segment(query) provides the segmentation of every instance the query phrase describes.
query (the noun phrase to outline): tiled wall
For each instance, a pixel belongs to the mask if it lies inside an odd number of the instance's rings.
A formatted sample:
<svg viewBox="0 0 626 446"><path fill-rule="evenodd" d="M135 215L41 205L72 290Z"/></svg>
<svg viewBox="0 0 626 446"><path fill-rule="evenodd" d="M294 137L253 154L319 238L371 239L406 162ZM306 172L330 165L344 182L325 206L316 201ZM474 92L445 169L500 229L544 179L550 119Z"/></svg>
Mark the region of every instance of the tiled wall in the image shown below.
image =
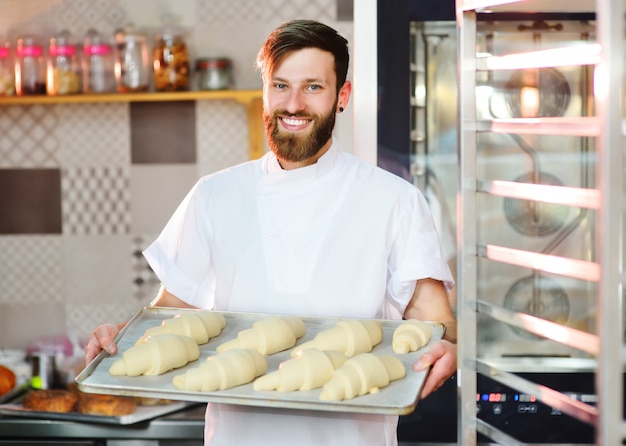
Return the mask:
<svg viewBox="0 0 626 446"><path fill-rule="evenodd" d="M43 337L72 333L84 340L95 326L105 321L122 322L152 298L159 285L139 252L154 239L180 200L199 176L247 159L248 150L247 117L245 107L235 102L224 100L171 103L118 103L0 106L0 348L22 348ZM337 20L337 0L30 0L3 0L0 18L0 36L31 30L46 33L67 29L79 37L92 27L111 35L116 28L130 22L157 30L162 13L175 12L189 30L188 42L192 59L203 56L227 56L233 60L236 88L260 88L260 82L252 64L259 45L270 30L284 20L295 18L319 19L335 27L350 40L352 36L352 21ZM345 119L337 130L349 150L353 125Z"/></svg>

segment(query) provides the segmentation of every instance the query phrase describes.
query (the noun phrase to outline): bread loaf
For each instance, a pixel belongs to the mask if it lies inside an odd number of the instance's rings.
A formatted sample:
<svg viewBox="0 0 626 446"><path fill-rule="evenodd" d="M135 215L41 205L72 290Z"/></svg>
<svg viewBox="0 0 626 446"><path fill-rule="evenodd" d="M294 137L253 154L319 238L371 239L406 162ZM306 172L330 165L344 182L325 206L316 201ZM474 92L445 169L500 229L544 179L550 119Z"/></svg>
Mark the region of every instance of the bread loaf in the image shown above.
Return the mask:
<svg viewBox="0 0 626 446"><path fill-rule="evenodd" d="M370 352L372 348L381 342L382 338L382 322L373 320L361 320L350 319L340 321L332 328L319 332L313 339L298 346L290 353L293 358L299 351L309 348L315 348L325 351L338 351L344 353L347 357L351 357L361 353Z"/></svg>
<svg viewBox="0 0 626 446"><path fill-rule="evenodd" d="M301 351L295 358L282 362L277 370L259 377L254 381L253 388L258 391L267 390L274 390L285 392L297 390L304 391L315 389L324 385L330 378L334 370L344 364L347 359L345 355L339 352L332 351L324 352L317 349L312 348Z"/></svg>
<svg viewBox="0 0 626 446"><path fill-rule="evenodd" d="M371 353L363 353L347 360L343 366L334 371L329 381L324 385L320 396L320 400L337 401L350 399L370 393L378 393L380 389L386 387L391 381L400 379L405 377L406 371L403 364L395 357L391 355L378 355Z"/></svg>
<svg viewBox="0 0 626 446"><path fill-rule="evenodd" d="M425 322L418 320L410 319L400 324L394 331L392 341L392 348L395 353L404 354L417 351L428 343L431 337L431 330L429 325Z"/></svg>
<svg viewBox="0 0 626 446"><path fill-rule="evenodd" d="M217 390L222 390L249 383L267 371L267 362L264 356L254 349L232 349L210 357L198 366L190 369L184 373L174 377L172 382L175 387L182 390L209 392Z"/></svg>
<svg viewBox="0 0 626 446"><path fill-rule="evenodd" d="M29 391L25 396L22 402L24 408L35 411L46 412L65 413L72 412L79 398L69 390L57 389L39 389Z"/></svg>
<svg viewBox="0 0 626 446"><path fill-rule="evenodd" d="M224 316L220 313L207 310L199 310L197 311L191 311L179 314L169 319L164 320L161 325L147 329L142 337L138 339L137 344L142 343L148 337L166 333L184 335L193 338L197 344L206 344L210 339L219 335L226 324Z"/></svg>
<svg viewBox="0 0 626 446"><path fill-rule="evenodd" d="M217 348L217 352L224 352L233 348L253 349L264 355L270 355L287 349L294 346L297 339L304 335L306 331L305 325L301 318L290 316L278 317L280 316L269 316L254 322L251 328L240 331L236 338L221 344Z"/></svg>
<svg viewBox="0 0 626 446"><path fill-rule="evenodd" d="M122 353L121 358L117 359L109 368L109 374L118 376L159 375L173 369L181 367L199 358L199 349L197 344L193 339L186 336L171 334L162 334L147 338L143 343L131 347Z"/></svg>

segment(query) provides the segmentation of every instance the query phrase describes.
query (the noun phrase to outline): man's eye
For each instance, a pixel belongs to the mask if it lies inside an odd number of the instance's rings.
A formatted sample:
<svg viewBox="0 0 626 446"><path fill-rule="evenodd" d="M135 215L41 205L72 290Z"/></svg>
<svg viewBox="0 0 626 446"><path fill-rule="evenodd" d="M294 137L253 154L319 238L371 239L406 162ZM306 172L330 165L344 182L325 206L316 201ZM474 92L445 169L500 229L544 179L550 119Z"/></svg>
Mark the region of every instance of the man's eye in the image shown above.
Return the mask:
<svg viewBox="0 0 626 446"><path fill-rule="evenodd" d="M278 83L280 84L275 84L275 87L278 89L286 89L287 87L287 85L282 83Z"/></svg>
<svg viewBox="0 0 626 446"><path fill-rule="evenodd" d="M309 88L309 90L319 90L320 88L320 86L318 85L311 85L307 88Z"/></svg>

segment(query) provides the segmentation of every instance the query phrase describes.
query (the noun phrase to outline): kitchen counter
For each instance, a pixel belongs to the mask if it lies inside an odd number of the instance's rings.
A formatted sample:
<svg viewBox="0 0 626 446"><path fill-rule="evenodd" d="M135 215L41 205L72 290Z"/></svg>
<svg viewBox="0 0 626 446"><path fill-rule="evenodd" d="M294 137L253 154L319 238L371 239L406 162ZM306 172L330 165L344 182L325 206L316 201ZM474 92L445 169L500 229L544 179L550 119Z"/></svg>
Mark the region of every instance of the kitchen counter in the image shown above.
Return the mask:
<svg viewBox="0 0 626 446"><path fill-rule="evenodd" d="M169 440L176 440L169 444L184 445L202 445L203 439L205 404L198 404L174 413L150 420L128 425L121 425L98 423L36 419L8 416L0 416L0 445L15 444L15 440L19 440L19 445L56 444L49 442L55 440L63 440L62 444L73 444L117 446L128 445L154 446L167 445Z"/></svg>

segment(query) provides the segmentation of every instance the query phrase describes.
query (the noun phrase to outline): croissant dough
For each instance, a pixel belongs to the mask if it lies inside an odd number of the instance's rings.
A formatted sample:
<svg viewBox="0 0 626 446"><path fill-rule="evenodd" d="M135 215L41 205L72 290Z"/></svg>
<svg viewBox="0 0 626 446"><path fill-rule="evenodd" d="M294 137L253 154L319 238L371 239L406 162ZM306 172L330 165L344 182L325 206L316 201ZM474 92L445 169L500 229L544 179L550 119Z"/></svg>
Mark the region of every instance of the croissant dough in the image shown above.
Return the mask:
<svg viewBox="0 0 626 446"><path fill-rule="evenodd" d="M165 333L169 333L183 335L193 338L197 344L205 344L212 338L219 335L226 324L224 316L220 313L207 310L199 310L197 311L181 313L169 319L164 320L161 325L147 329L144 334L137 342L137 344L141 343L148 337Z"/></svg>
<svg viewBox="0 0 626 446"><path fill-rule="evenodd" d="M428 343L431 337L431 330L429 325L425 322L419 320L411 319L400 324L394 331L392 341L392 348L395 353L403 354L417 351Z"/></svg>
<svg viewBox="0 0 626 446"><path fill-rule="evenodd" d="M344 354L334 351L329 351L325 352L314 348L309 348L300 352L295 358L282 362L277 370L262 376L256 379L253 384L254 390L274 390L285 392L296 390L303 391L311 390L323 386L330 378L333 371L344 364L347 358Z"/></svg>
<svg viewBox="0 0 626 446"><path fill-rule="evenodd" d="M236 338L221 344L216 348L217 352L223 352L235 348L253 349L264 355L269 355L289 348L295 345L297 339L304 335L306 331L306 327L302 319L294 316L268 316L254 322L251 328L245 329L239 332Z"/></svg>
<svg viewBox="0 0 626 446"><path fill-rule="evenodd" d="M320 400L337 401L349 399L369 393L378 393L381 388L385 387L391 382L405 377L406 371L402 362L392 355L378 355L371 353L363 353L349 359L342 367L334 371L329 381L324 385L320 396Z"/></svg>
<svg viewBox="0 0 626 446"><path fill-rule="evenodd" d="M109 369L109 374L119 376L160 375L170 370L181 367L199 358L199 349L197 344L191 337L166 333L148 338L140 344L131 347L122 353L122 357L114 362Z"/></svg>
<svg viewBox="0 0 626 446"><path fill-rule="evenodd" d="M344 353L347 357L351 357L361 353L370 352L374 346L378 345L382 340L382 322L373 320L364 320L349 319L340 321L332 328L320 332L315 336L313 340L303 343L291 352L292 358L300 351L309 348L315 348L325 351L338 351Z"/></svg>
<svg viewBox="0 0 626 446"><path fill-rule="evenodd" d="M249 383L267 371L267 362L264 356L254 349L232 349L225 352L209 357L206 361L182 374L175 376L172 381L174 386L179 389L184 390L208 392L218 390L222 390Z"/></svg>

